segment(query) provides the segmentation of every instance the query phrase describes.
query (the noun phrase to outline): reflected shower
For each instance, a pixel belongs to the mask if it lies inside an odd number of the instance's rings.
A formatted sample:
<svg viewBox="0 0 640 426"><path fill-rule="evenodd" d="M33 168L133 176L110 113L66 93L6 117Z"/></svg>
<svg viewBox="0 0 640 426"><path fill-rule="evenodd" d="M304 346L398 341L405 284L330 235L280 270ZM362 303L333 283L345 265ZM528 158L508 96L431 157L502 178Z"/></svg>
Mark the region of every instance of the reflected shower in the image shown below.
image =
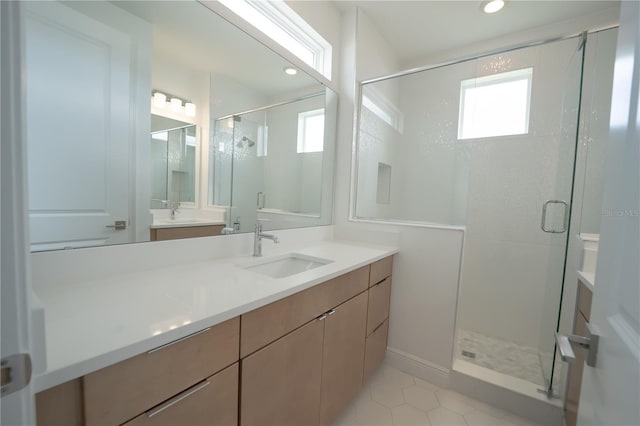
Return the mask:
<svg viewBox="0 0 640 426"><path fill-rule="evenodd" d="M244 136L236 143L236 147L241 148L246 146L251 147L252 147L255 145L255 141L254 141L246 136Z"/></svg>

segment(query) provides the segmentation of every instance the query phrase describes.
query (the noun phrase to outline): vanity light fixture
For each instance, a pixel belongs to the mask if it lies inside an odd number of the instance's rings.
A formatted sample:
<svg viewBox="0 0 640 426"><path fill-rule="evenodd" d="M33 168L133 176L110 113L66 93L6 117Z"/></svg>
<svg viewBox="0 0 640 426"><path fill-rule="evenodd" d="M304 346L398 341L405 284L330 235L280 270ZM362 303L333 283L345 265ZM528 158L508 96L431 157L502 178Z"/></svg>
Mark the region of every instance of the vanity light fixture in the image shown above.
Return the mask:
<svg viewBox="0 0 640 426"><path fill-rule="evenodd" d="M289 66L288 66L284 68L284 72L288 75L296 75L298 71L296 68Z"/></svg>
<svg viewBox="0 0 640 426"><path fill-rule="evenodd" d="M154 89L152 96L152 107L162 109L167 108L173 112L182 114L188 117L196 117L196 104L188 100L183 101L182 99L174 95L165 93L155 90Z"/></svg>
<svg viewBox="0 0 640 426"><path fill-rule="evenodd" d="M491 14L499 11L503 8L505 4L505 0L486 0L482 2L481 7L484 13Z"/></svg>

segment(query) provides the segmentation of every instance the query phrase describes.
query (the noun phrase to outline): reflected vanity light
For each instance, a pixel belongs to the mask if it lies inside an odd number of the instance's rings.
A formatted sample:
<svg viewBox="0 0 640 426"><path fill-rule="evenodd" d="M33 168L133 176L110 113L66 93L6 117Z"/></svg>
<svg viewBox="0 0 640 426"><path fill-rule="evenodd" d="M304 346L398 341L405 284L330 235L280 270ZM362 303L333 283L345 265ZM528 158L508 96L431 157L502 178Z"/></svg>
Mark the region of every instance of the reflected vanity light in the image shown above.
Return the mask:
<svg viewBox="0 0 640 426"><path fill-rule="evenodd" d="M159 91L154 91L152 97L152 103L153 107L163 109L168 107L172 112L183 113L187 116L192 117L196 117L196 104L189 101L184 101L184 105L182 99L175 96L163 93Z"/></svg>
<svg viewBox="0 0 640 426"><path fill-rule="evenodd" d="M484 13L491 14L499 11L503 8L505 4L505 0L488 0L482 2L481 7Z"/></svg>
<svg viewBox="0 0 640 426"><path fill-rule="evenodd" d="M160 92L155 92L152 97L154 106L160 108L164 108L166 103L166 99L167 99L166 95Z"/></svg>
<svg viewBox="0 0 640 426"><path fill-rule="evenodd" d="M174 97L170 99L170 107L172 111L176 112L180 112L182 108L182 100L178 98Z"/></svg>

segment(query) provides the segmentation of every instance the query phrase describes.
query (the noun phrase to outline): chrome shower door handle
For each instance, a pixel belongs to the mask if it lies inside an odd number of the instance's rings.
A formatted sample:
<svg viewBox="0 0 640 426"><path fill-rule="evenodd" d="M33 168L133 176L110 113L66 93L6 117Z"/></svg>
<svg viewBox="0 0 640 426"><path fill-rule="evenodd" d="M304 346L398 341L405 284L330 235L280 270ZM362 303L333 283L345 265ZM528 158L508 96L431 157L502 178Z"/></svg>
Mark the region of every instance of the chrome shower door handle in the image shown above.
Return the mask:
<svg viewBox="0 0 640 426"><path fill-rule="evenodd" d="M569 210L568 203L562 200L547 200L543 205L542 211L541 222L541 228L543 232L550 233L563 233L567 231ZM546 228L546 221L547 209L550 204L560 204L564 206L564 212L562 228L559 230L555 230L552 228Z"/></svg>

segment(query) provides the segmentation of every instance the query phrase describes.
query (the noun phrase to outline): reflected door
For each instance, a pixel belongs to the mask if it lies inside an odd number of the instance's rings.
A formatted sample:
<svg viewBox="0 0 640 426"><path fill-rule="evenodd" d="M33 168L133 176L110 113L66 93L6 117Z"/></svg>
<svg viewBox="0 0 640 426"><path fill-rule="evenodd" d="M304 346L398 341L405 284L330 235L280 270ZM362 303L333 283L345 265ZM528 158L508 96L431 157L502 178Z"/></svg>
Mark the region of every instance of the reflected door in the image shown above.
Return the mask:
<svg viewBox="0 0 640 426"><path fill-rule="evenodd" d="M32 251L131 242L129 215L130 67L131 43L127 35L57 2L26 2L26 115L29 171L29 208ZM116 225L116 221L123 221L125 228Z"/></svg>

